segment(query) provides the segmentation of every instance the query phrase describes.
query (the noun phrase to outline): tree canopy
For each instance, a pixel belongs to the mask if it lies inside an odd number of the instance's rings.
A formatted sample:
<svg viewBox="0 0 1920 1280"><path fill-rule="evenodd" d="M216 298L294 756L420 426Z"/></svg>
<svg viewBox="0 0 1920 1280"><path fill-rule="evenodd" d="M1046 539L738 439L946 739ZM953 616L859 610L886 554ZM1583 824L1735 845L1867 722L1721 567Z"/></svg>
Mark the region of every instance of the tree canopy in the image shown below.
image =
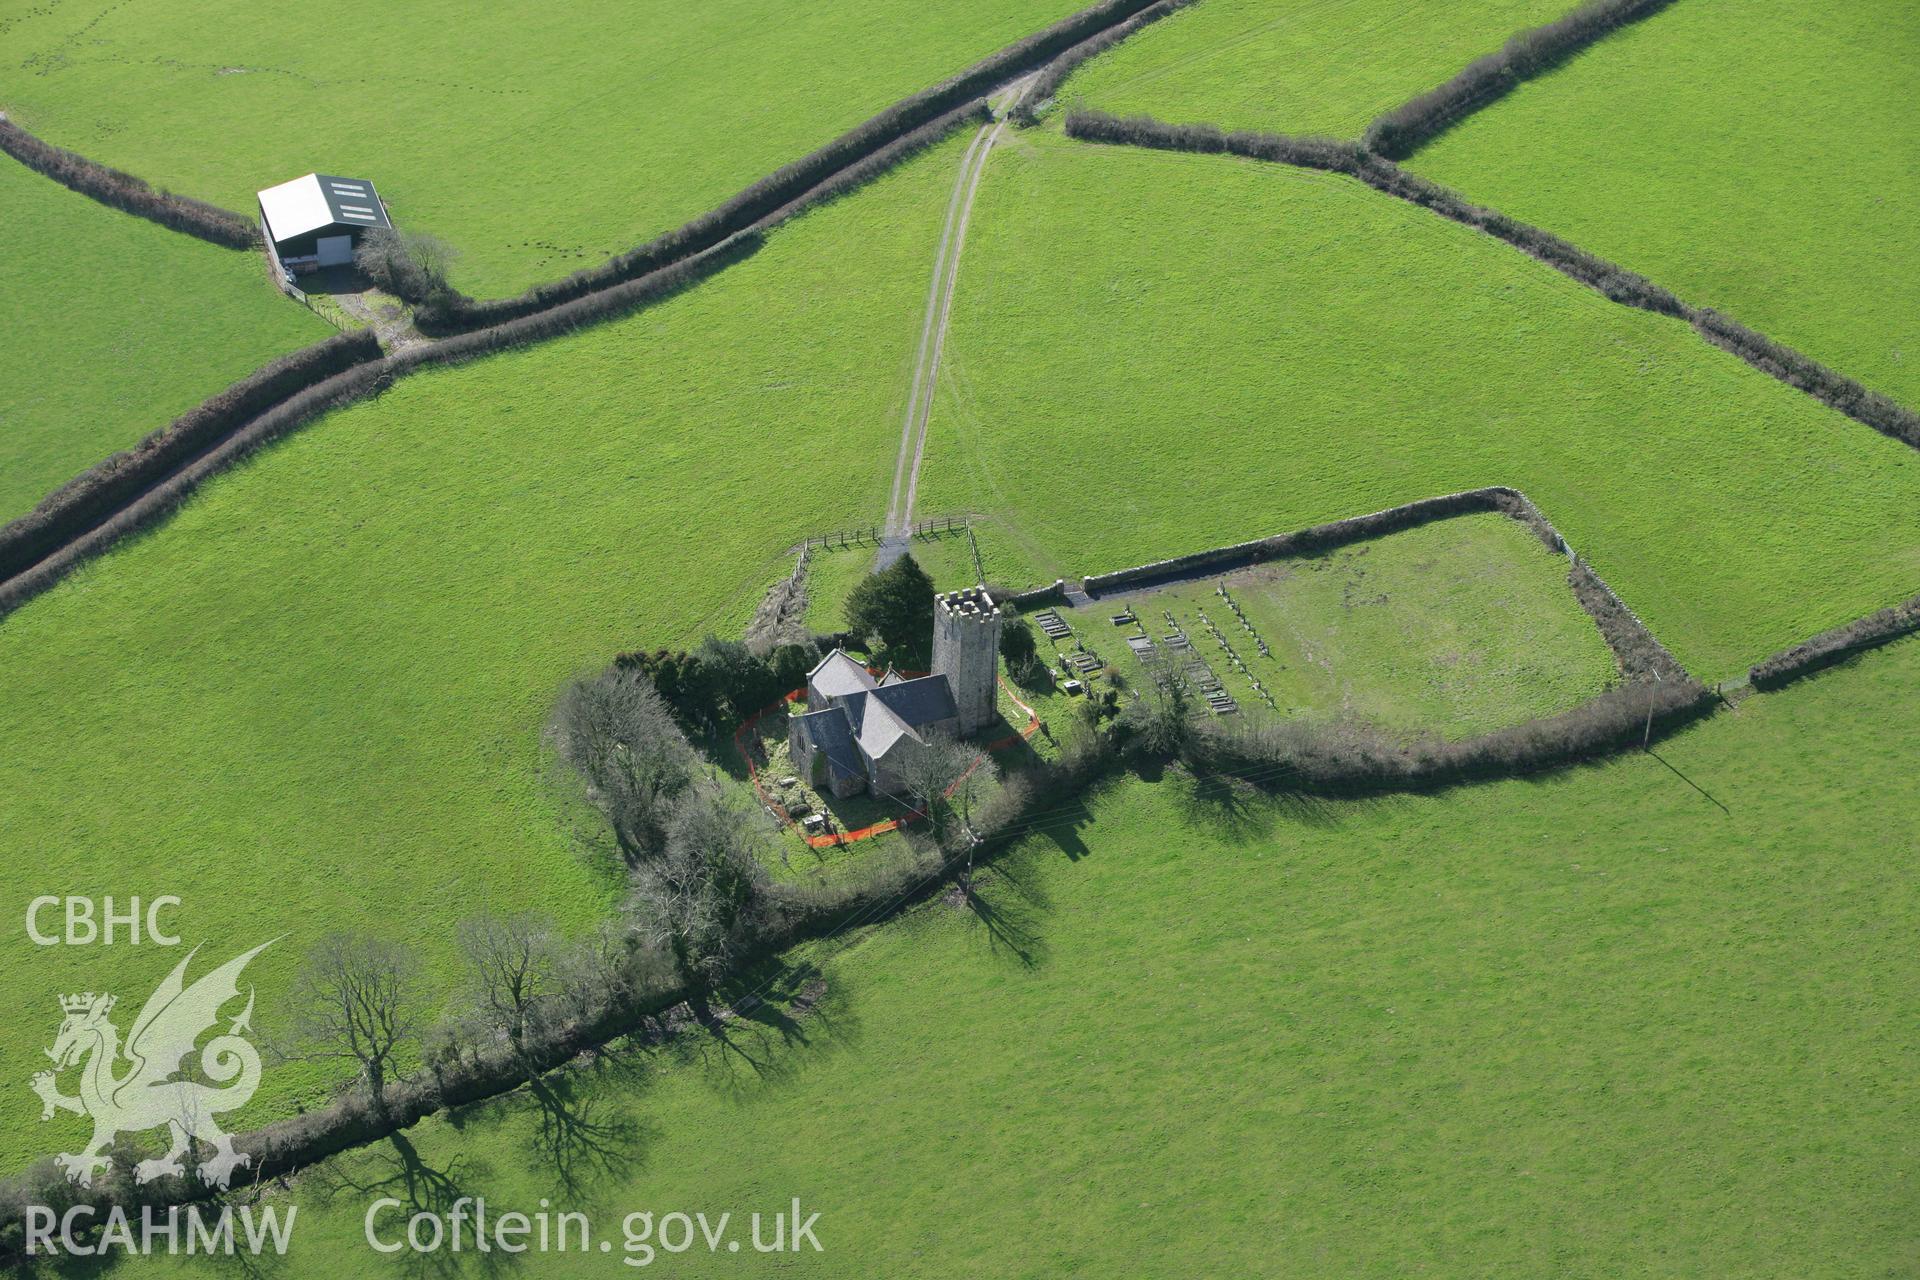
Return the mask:
<svg viewBox="0 0 1920 1280"><path fill-rule="evenodd" d="M909 553L885 569L866 577L855 587L846 604L846 620L850 631L860 638L879 641L879 648L891 651L921 652L929 647L935 590L931 578Z"/></svg>

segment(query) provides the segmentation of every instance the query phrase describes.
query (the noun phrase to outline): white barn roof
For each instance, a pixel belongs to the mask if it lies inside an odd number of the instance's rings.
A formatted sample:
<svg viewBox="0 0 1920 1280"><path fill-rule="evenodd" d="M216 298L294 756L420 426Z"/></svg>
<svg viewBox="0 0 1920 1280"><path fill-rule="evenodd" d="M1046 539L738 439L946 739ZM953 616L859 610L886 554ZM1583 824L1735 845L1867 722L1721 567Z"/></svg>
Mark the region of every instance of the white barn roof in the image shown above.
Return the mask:
<svg viewBox="0 0 1920 1280"><path fill-rule="evenodd" d="M270 236L278 244L315 231L336 226L348 228L390 227L390 223L372 183L362 180L310 174L258 192L258 199Z"/></svg>

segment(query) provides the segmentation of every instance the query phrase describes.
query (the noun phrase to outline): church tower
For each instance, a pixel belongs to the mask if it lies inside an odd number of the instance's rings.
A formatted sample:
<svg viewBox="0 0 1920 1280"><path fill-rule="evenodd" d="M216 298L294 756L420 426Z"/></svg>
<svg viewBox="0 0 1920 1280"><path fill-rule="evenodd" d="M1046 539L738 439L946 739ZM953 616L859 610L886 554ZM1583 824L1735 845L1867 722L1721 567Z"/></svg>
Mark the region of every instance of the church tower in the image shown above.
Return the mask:
<svg viewBox="0 0 1920 1280"><path fill-rule="evenodd" d="M996 710L1000 612L983 586L938 595L934 607L933 674L947 677L958 711L958 730L961 735L971 735L995 722Z"/></svg>

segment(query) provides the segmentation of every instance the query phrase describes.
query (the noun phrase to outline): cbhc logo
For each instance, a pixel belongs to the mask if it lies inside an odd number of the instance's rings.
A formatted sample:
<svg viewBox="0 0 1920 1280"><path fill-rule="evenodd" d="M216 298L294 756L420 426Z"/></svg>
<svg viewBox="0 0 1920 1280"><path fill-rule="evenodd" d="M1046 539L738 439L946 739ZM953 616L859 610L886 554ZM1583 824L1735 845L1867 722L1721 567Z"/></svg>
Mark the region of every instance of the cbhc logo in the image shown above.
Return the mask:
<svg viewBox="0 0 1920 1280"><path fill-rule="evenodd" d="M180 943L179 936L165 932L159 920L163 908L178 907L182 900L177 896L165 895L152 899L142 912L142 899L137 896L132 897L123 910L116 910L115 899L111 894L101 899L97 911L95 901L89 897L43 895L33 899L27 908L26 925L28 936L38 946L111 944L121 940L133 944L141 944L143 923L146 941L163 946L174 946ZM51 934L41 931L41 912L63 906L64 932Z"/></svg>

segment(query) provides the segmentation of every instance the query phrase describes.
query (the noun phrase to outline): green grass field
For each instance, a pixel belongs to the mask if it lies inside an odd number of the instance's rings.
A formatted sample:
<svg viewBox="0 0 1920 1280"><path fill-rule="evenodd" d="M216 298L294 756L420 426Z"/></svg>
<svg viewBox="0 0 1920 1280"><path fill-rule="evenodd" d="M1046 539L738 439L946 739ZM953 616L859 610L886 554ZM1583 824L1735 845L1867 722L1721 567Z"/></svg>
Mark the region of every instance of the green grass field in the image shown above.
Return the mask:
<svg viewBox="0 0 1920 1280"><path fill-rule="evenodd" d="M1215 123L1224 128L1358 137L1371 119L1452 76L1469 61L1500 46L1514 31L1558 18L1569 6L1568 0L1474 0L1469 4L1400 5L1378 0L1201 0L1084 65L1060 88L1058 103L1079 103L1118 114L1146 113L1170 121Z"/></svg>
<svg viewBox="0 0 1920 1280"><path fill-rule="evenodd" d="M401 6L353 0L318 21L233 0L82 10L14 1L6 40L25 73L10 77L4 109L50 140L186 193L251 213L257 189L315 170L374 180L400 226L435 232L461 250L454 281L479 296L507 293L596 263L689 219L884 108L1074 10L1075 0L983 0L792 6L767 0L714 0L694 6L590 0L519 6L477 6L440 0Z"/></svg>
<svg viewBox="0 0 1920 1280"><path fill-rule="evenodd" d="M1460 738L1564 710L1605 690L1617 670L1611 652L1567 585L1565 559L1506 516L1486 514L1449 519L1314 557L1286 560L1150 592L1101 597L1092 607L1061 612L1083 642L1139 685L1151 676L1124 644L1135 628L1115 628L1108 619L1123 604L1134 612L1150 638L1164 643L1175 621L1246 715L1269 712L1251 682L1257 679L1274 701L1270 712L1292 719L1358 721L1401 736L1425 732ZM1215 589L1223 583L1247 619L1244 626ZM1155 661L1177 661L1180 655L1161 646ZM1235 670L1221 643L1222 636L1243 665Z"/></svg>
<svg viewBox="0 0 1920 1280"><path fill-rule="evenodd" d="M1919 1092L1916 828L1903 803L1920 737L1920 644L1909 642L1782 694L1753 698L1645 755L1558 776L1364 804L1222 800L1178 780L1130 784L1051 824L982 884L995 923L934 903L842 950L810 951L827 978L827 1005L796 1023L739 1023L727 1036L613 1059L547 1110L522 1097L470 1110L342 1162L332 1200L307 1176L287 1276L386 1274L363 1238L363 1216L378 1194L411 1203L379 1224L389 1238L410 1209L484 1195L490 1212L585 1209L619 1248L621 1216L632 1211L770 1212L794 1196L819 1213L819 1256L659 1255L678 1275L1131 1275L1848 1276L1905 1274L1920 1242L1911 1208ZM607 1275L614 1259L576 1254L523 1259L531 1275ZM457 1275L486 1271L472 1252L431 1259Z"/></svg>
<svg viewBox="0 0 1920 1280"><path fill-rule="evenodd" d="M0 400L0 525L25 513L52 490L110 453L123 449L259 365L334 332L327 325L271 288L261 257L217 248L93 202L0 155L0 206L6 210L5 252L0 254Z"/></svg>
<svg viewBox="0 0 1920 1280"><path fill-rule="evenodd" d="M1615 34L1570 64L1468 119L1412 159L1411 166L1515 217L1536 223L1670 287L1692 303L1713 306L1912 407L1920 406L1920 277L1907 210L1920 200L1920 114L1912 110L1912 74L1920 52L1920 10L1893 0L1810 7L1781 0L1734 0L1720 4L1682 4Z"/></svg>
<svg viewBox="0 0 1920 1280"><path fill-rule="evenodd" d="M536 347L410 378L376 400L334 414L209 485L166 525L96 562L0 624L1 858L36 873L10 879L1 995L58 1023L49 990L151 989L172 958L134 948L34 950L22 931L25 900L45 890L182 895L181 931L241 943L288 934L264 964L259 1025L270 1032L296 951L331 926L371 924L417 943L444 988L456 920L484 904L539 904L576 925L608 908L619 892L576 860L543 780L538 731L561 684L624 650L695 640L744 593L750 596L800 533L884 506L930 265L961 144L955 139L865 190L781 230L759 254L698 289L635 317ZM70 1136L18 1106L0 1118L8 1150L36 1152ZM252 1120L323 1084L312 1069L278 1074ZM31 1029L0 1050L0 1077L24 1079L43 1042ZM782 462L830 470L835 486L789 484Z"/></svg>
<svg viewBox="0 0 1920 1280"><path fill-rule="evenodd" d="M1480 485L1522 488L1685 665L1710 682L1741 672L1751 660L1920 590L1920 456L1709 347L1679 322L1614 305L1495 240L1335 176L1228 159L1085 145L1029 131L993 158L973 214L919 491L928 510L983 509L1052 555L1043 575L1095 573Z"/></svg>

